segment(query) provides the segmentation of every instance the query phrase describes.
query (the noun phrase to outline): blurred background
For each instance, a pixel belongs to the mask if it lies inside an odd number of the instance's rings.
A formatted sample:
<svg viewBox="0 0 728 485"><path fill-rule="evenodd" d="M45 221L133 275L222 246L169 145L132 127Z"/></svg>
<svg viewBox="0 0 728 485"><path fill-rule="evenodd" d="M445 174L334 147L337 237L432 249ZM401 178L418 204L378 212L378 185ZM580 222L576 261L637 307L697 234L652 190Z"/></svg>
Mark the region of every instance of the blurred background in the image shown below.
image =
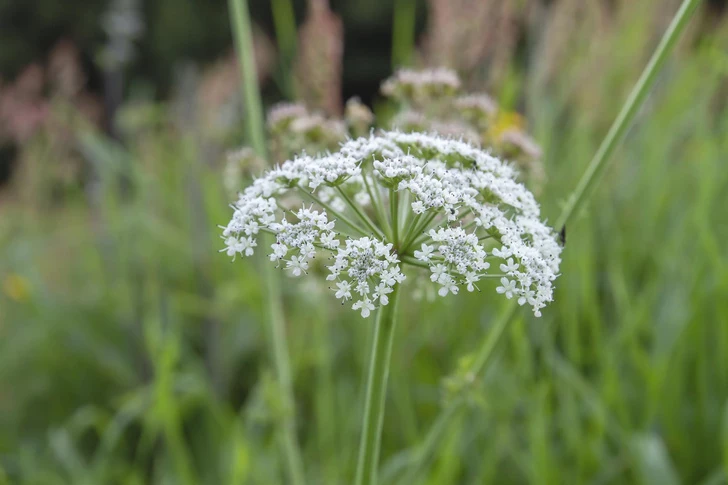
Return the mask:
<svg viewBox="0 0 728 485"><path fill-rule="evenodd" d="M229 261L216 226L228 222L233 194L225 183L226 153L246 144L238 64L235 59L227 3L220 0L0 0L0 484L286 484L275 425L288 410L276 392L264 318L264 296L253 261ZM521 312L509 325L486 373L453 386L506 303L491 290L455 298L403 302L404 318L396 336L382 446L383 483L452 484L728 484L728 6L724 0L703 1L592 201L569 229L555 301L539 320ZM356 95L380 117L392 109L378 88L399 64L452 67L470 90L490 93L502 107L518 113L543 152L545 178L539 192L545 218L555 219L681 2L677 0L408 0L251 1L258 78L266 106L282 100L300 100L330 116L341 116L345 100ZM353 476L372 323L339 306L326 288L286 277L284 294L298 428L309 483L346 484ZM434 442L421 474L407 482L398 465L421 443L441 409L455 397L468 403Z"/></svg>

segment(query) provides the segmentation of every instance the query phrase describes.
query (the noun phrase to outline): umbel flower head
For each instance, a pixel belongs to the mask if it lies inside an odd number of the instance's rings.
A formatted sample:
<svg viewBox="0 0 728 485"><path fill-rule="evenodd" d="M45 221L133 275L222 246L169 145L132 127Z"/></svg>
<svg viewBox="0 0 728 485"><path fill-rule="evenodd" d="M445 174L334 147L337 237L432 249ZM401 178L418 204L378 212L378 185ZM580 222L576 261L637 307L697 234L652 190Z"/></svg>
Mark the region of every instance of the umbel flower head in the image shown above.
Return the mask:
<svg viewBox="0 0 728 485"><path fill-rule="evenodd" d="M263 231L275 235L275 242L268 249L270 260L296 277L307 274L312 258L329 257L327 282L336 297L366 317L389 301L388 295L413 272L425 272L443 297L461 290L480 291L481 280L494 279L500 283L495 292L532 307L536 317L553 297L553 282L558 274L561 248L552 229L541 222L539 207L533 195L516 179L517 171L510 165L465 142L434 135L419 133L386 132L344 142L338 152L314 157L303 154L265 173L243 192L235 204L233 217L223 232L228 256L251 256L258 246L258 237Z"/></svg>

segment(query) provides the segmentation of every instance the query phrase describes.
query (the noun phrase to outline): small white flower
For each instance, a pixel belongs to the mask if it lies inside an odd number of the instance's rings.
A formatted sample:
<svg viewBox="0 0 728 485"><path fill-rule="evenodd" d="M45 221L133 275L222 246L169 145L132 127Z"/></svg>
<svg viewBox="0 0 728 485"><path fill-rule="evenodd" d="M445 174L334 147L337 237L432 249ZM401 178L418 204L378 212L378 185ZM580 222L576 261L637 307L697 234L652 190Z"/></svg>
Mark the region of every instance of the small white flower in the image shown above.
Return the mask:
<svg viewBox="0 0 728 485"><path fill-rule="evenodd" d="M444 298L448 293L452 293L454 295L458 294L459 288L453 279L446 275L442 275L448 277L444 277L439 281L443 286L438 290L438 294Z"/></svg>
<svg viewBox="0 0 728 485"><path fill-rule="evenodd" d="M362 299L364 300L359 300L352 305L352 309L357 310L361 309L361 317L365 318L369 317L372 310L375 310L375 307L368 298Z"/></svg>
<svg viewBox="0 0 728 485"><path fill-rule="evenodd" d="M429 262L433 251L434 247L426 244L422 244L421 249L414 251L415 258L421 261L425 262Z"/></svg>
<svg viewBox="0 0 728 485"><path fill-rule="evenodd" d="M511 250L505 246L501 249L495 248L492 249L492 254L495 256L505 259L511 256L512 254Z"/></svg>
<svg viewBox="0 0 728 485"><path fill-rule="evenodd" d="M219 251L225 251L228 256L233 257L240 251L240 244L238 238L234 236L228 236L225 241L226 248Z"/></svg>
<svg viewBox="0 0 728 485"><path fill-rule="evenodd" d="M257 246L257 242L250 237L240 238L239 249L240 247L240 252L244 252L246 256L250 256L254 254L254 250L253 248Z"/></svg>
<svg viewBox="0 0 728 485"><path fill-rule="evenodd" d="M320 242L322 246L328 249L336 249L340 244L340 240L336 239L336 235L332 232L324 233L320 238Z"/></svg>
<svg viewBox="0 0 728 485"><path fill-rule="evenodd" d="M500 264L500 269L505 273L509 274L513 272L517 271L520 265L518 263L514 263L512 258L508 258L507 263L508 264Z"/></svg>
<svg viewBox="0 0 728 485"><path fill-rule="evenodd" d="M505 277L502 277L500 281L502 286L498 286L496 289L497 293L501 294L505 294L508 299L511 299L516 291L516 282L512 281Z"/></svg>
<svg viewBox="0 0 728 485"><path fill-rule="evenodd" d="M337 283L337 291L334 296L338 299L342 299L345 301L351 298L351 293L350 291L351 287L350 283L346 281L342 281Z"/></svg>
<svg viewBox="0 0 728 485"><path fill-rule="evenodd" d="M270 255L269 260L274 261L279 260L285 258L288 252L287 246L279 242L277 242L270 245L273 251Z"/></svg>
<svg viewBox="0 0 728 485"><path fill-rule="evenodd" d="M480 277L474 272L470 272L466 273L465 283L467 284L467 289L469 292L473 292L477 287L476 283L478 282Z"/></svg>
<svg viewBox="0 0 728 485"><path fill-rule="evenodd" d="M431 281L436 282L440 281L440 280L444 274L446 277L447 268L441 264L437 264L437 265L430 267L431 273L432 273L430 277Z"/></svg>
<svg viewBox="0 0 728 485"><path fill-rule="evenodd" d="M303 257L299 258L298 256L292 256L291 259L287 263L286 268L291 270L291 274L296 277L300 276L303 272L304 274L308 268L308 262Z"/></svg>

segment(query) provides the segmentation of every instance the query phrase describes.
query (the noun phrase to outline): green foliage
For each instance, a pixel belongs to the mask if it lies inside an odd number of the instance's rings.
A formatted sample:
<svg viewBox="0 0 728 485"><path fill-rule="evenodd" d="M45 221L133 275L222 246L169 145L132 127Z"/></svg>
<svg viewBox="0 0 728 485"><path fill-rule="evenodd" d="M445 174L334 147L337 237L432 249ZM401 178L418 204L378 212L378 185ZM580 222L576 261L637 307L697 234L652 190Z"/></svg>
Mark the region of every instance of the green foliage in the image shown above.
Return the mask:
<svg viewBox="0 0 728 485"><path fill-rule="evenodd" d="M401 301L403 320L396 333L382 443L383 483L448 484L724 484L728 479L728 232L725 211L728 206L728 109L725 105L725 64L714 61L726 48L726 37L715 36L671 62L587 208L570 222L555 303L537 320L524 313L510 323L485 375L470 376L464 371L505 305L491 290L433 302ZM226 223L230 214L220 169L194 136L169 128L169 122L139 133L124 147L88 130L76 136L77 147L98 175L88 186L58 201L22 204L6 201L0 212L0 484L285 483L275 423L288 410L275 389L262 321L265 310L260 273L249 260L232 262L215 251L222 247L214 225ZM371 327L335 303L326 289L286 277L283 281L297 419L309 483L349 484L354 474ZM578 87L589 95L589 111L572 98L550 91L526 92L533 130L545 147L548 181L543 193L545 215L556 217L620 104L613 94L626 92L636 79L628 66L642 55L625 49L600 67L599 79ZM425 468L412 474L400 466L421 449L422 439L447 399L466 401L430 452ZM34 153L50 164L54 155L39 147ZM130 177L129 189L117 183L121 172ZM512 88L523 94L526 84Z"/></svg>

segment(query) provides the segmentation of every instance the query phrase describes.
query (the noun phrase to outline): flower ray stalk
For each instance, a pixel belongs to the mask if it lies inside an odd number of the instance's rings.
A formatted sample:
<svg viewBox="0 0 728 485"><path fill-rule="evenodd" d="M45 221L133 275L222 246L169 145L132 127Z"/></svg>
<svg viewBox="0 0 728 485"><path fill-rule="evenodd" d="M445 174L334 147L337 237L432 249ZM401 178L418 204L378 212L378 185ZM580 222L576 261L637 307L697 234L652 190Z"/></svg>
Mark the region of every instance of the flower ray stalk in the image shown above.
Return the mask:
<svg viewBox="0 0 728 485"><path fill-rule="evenodd" d="M293 395L284 318L282 312L282 298L278 274L267 263L261 268L267 291L268 314L277 380L285 411L281 417L280 429L282 445L289 477L291 485L305 485L303 462L295 432L295 406ZM247 121L246 126L251 146L260 157L266 158L267 154L263 124L263 111L257 80L251 24L246 0L229 0L229 8L232 18L232 27L243 80L243 92Z"/></svg>
<svg viewBox="0 0 728 485"><path fill-rule="evenodd" d="M579 182L557 220L556 227L563 228L591 197L612 154L624 136L643 104L659 72L696 9L701 0L684 0L636 84ZM463 409L464 401L456 398L442 409L411 458L402 464L392 463L399 466L385 466L388 478L404 467L408 467L408 472L405 478L397 483L410 484L415 482L419 472L432 454L446 431L450 422L459 415L459 411ZM502 314L481 345L469 370L470 374L479 375L485 371L492 360L493 355L505 334L505 330L515 314L518 307L515 301L511 300L506 306Z"/></svg>
<svg viewBox="0 0 728 485"><path fill-rule="evenodd" d="M360 219L372 232L372 233L382 240L385 236L376 226L366 214L366 213L359 208L341 188L342 187L337 187L338 192L354 211L355 213Z"/></svg>

